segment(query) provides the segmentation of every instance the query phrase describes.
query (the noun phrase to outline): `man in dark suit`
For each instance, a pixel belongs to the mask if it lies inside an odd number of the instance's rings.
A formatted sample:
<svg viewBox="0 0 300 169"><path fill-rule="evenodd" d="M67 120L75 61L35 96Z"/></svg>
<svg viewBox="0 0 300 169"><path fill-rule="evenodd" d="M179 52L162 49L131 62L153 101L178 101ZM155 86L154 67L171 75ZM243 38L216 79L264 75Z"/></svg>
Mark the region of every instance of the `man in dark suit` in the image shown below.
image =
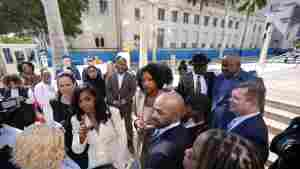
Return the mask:
<svg viewBox="0 0 300 169"><path fill-rule="evenodd" d="M134 152L133 143L133 137L132 116L132 100L136 90L136 84L135 77L127 71L128 69L127 62L125 58L119 58L116 63L116 66L117 72L113 73L113 75L108 79L107 84L107 100L108 104L109 104L118 108L119 108L121 114L121 118L124 118L125 122L125 125L127 133L128 147L130 152L132 153Z"/></svg>
<svg viewBox="0 0 300 169"><path fill-rule="evenodd" d="M260 99L265 96L262 91L259 83L264 83L261 81L251 81L242 83L236 88L232 92L232 96L230 104L230 111L235 112L239 115L229 123L227 127L227 132L235 133L247 139L255 145L258 151L261 155L261 158L266 162L268 155L268 130L263 118L261 110L262 104L264 104L263 99Z"/></svg>
<svg viewBox="0 0 300 169"><path fill-rule="evenodd" d="M180 120L185 110L183 97L174 92L166 92L157 97L153 105L154 111L151 118L152 123L155 129L154 129L151 136L149 140L149 147L148 152L145 158L145 167L143 168L150 169L168 169L166 168L175 169L183 169L183 163L184 152L187 147L192 142L191 137L188 131L180 122Z"/></svg>
<svg viewBox="0 0 300 169"><path fill-rule="evenodd" d="M212 95L213 93L212 107L212 111L211 115L213 116L210 125L211 128L215 128L226 129L226 128L228 124L232 119L236 117L235 113L230 111L229 108L230 101L231 95L232 90L241 83L247 81L256 80L256 77L247 72L242 69L241 68L241 64L240 57L238 56L225 56L227 57L222 60L222 73L216 77L214 85Z"/></svg>
<svg viewBox="0 0 300 169"><path fill-rule="evenodd" d="M186 74L182 76L179 83L177 88L177 92L181 94L185 101L189 97L195 95L202 94L207 95L211 100L212 96L212 91L214 83L215 75L213 72L207 72L207 66L210 61L210 59L208 59L206 55L202 54L195 54L197 55L193 55L191 62L193 66L193 71Z"/></svg>

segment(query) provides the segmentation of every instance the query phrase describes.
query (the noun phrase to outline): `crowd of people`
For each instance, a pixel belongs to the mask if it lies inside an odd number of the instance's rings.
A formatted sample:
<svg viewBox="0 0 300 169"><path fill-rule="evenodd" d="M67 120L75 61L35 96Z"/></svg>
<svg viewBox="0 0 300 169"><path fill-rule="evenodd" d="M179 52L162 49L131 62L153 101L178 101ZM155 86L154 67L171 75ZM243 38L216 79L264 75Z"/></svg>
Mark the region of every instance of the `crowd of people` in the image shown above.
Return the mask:
<svg viewBox="0 0 300 169"><path fill-rule="evenodd" d="M88 64L81 75L68 56L64 56L64 68L55 72L56 88L51 81L53 75L46 69L40 70L40 75L35 74L34 65L26 61L19 66L20 75L7 75L2 79L4 87L0 91L1 98L22 98L28 108L19 110L13 117L8 119L0 118L1 123L0 136L0 149L1 165L8 169L57 169L61 168L86 169L197 169L263 169L268 157L269 149L268 130L263 118L266 91L263 80L246 71L242 70L240 58L236 56L228 56L221 60L222 71L219 75L207 70L210 60L205 54L194 54L189 64L194 68L190 69L184 61L179 68L180 79L178 85L172 85L174 73L166 64L151 63L138 70L136 74L129 72L127 60L119 56L113 64L110 71L104 74L93 63L93 58L88 58ZM82 78L82 83L78 83Z"/></svg>

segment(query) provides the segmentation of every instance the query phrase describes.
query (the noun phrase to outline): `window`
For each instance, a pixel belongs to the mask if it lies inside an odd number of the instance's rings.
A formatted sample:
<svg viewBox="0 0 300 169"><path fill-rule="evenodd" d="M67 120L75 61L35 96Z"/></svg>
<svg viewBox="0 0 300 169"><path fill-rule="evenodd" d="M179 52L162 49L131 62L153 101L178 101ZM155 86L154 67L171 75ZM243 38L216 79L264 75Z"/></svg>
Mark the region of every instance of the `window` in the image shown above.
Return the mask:
<svg viewBox="0 0 300 169"><path fill-rule="evenodd" d="M158 19L162 21L166 20L165 19L165 10L161 8L159 8L158 11Z"/></svg>
<svg viewBox="0 0 300 169"><path fill-rule="evenodd" d="M100 14L103 14L108 15L108 1L106 0L99 0L99 10Z"/></svg>
<svg viewBox="0 0 300 169"><path fill-rule="evenodd" d="M207 26L208 26L209 20L209 16L204 16L204 25Z"/></svg>
<svg viewBox="0 0 300 169"><path fill-rule="evenodd" d="M235 29L239 29L239 22L236 22L235 27Z"/></svg>
<svg viewBox="0 0 300 169"><path fill-rule="evenodd" d="M233 22L234 21L230 20L228 26L230 28L232 28Z"/></svg>
<svg viewBox="0 0 300 169"><path fill-rule="evenodd" d="M222 45L223 44L218 44L218 48L221 49Z"/></svg>
<svg viewBox="0 0 300 169"><path fill-rule="evenodd" d="M170 43L170 48L176 48L176 44L177 43L174 42Z"/></svg>
<svg viewBox="0 0 300 169"><path fill-rule="evenodd" d="M214 18L213 22L213 26L216 27L217 26L218 18Z"/></svg>
<svg viewBox="0 0 300 169"><path fill-rule="evenodd" d="M181 48L187 48L187 43L183 42L181 45Z"/></svg>
<svg viewBox="0 0 300 169"><path fill-rule="evenodd" d="M98 49L100 46L100 40L97 36L95 39L95 45Z"/></svg>
<svg viewBox="0 0 300 169"><path fill-rule="evenodd" d="M202 43L201 48L206 48L206 44L204 43Z"/></svg>
<svg viewBox="0 0 300 169"><path fill-rule="evenodd" d="M177 22L178 20L178 11L172 11L172 22Z"/></svg>
<svg viewBox="0 0 300 169"><path fill-rule="evenodd" d="M221 28L224 28L225 26L225 21L226 20L222 19L221 24Z"/></svg>
<svg viewBox="0 0 300 169"><path fill-rule="evenodd" d="M189 13L184 13L183 23L188 24L189 22Z"/></svg>
<svg viewBox="0 0 300 169"><path fill-rule="evenodd" d="M134 14L135 16L135 20L138 21L141 19L141 15L140 10L139 8L135 8Z"/></svg>
<svg viewBox="0 0 300 169"><path fill-rule="evenodd" d="M103 37L101 37L100 40L100 47L104 47L105 45L105 41Z"/></svg>
<svg viewBox="0 0 300 169"><path fill-rule="evenodd" d="M258 28L258 32L260 33L262 28L261 27L260 25Z"/></svg>
<svg viewBox="0 0 300 169"><path fill-rule="evenodd" d="M199 15L195 15L194 18L194 24L196 24L196 25L200 24L200 16Z"/></svg>
<svg viewBox="0 0 300 169"><path fill-rule="evenodd" d="M199 40L199 32L198 31L194 31L193 33L193 44L192 43L192 46L196 46L192 48L197 48ZM193 45L194 44L195 44L197 45Z"/></svg>
<svg viewBox="0 0 300 169"><path fill-rule="evenodd" d="M256 24L254 24L253 31L254 33L256 30Z"/></svg>
<svg viewBox="0 0 300 169"><path fill-rule="evenodd" d="M233 45L232 43L232 48L236 48L234 43Z"/></svg>
<svg viewBox="0 0 300 169"><path fill-rule="evenodd" d="M164 46L164 42L165 30L162 28L158 28L158 35L157 40L158 48L163 48Z"/></svg>
<svg viewBox="0 0 300 169"><path fill-rule="evenodd" d="M134 37L134 44L135 48L139 48L140 44L140 36L137 34L135 34Z"/></svg>
<svg viewBox="0 0 300 169"><path fill-rule="evenodd" d="M214 48L214 44L212 42L210 45L210 48Z"/></svg>
<svg viewBox="0 0 300 169"><path fill-rule="evenodd" d="M192 43L192 48L198 48L198 43Z"/></svg>
<svg viewBox="0 0 300 169"><path fill-rule="evenodd" d="M13 59L11 53L10 48L3 48L3 52L6 62L6 64L10 64L13 63Z"/></svg>

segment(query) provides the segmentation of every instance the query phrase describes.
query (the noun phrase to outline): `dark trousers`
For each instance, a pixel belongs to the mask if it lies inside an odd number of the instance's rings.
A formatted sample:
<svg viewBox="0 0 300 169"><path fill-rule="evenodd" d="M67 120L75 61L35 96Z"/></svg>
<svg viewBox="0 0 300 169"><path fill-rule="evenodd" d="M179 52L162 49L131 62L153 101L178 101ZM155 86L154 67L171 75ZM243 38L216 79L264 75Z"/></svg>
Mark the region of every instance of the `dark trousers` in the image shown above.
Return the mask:
<svg viewBox="0 0 300 169"><path fill-rule="evenodd" d="M128 146L130 152L132 153L134 152L133 139L133 134L132 117L131 105L132 107L131 103L130 105L126 105L126 108L120 108L121 118L124 119L125 123L126 132L127 136Z"/></svg>

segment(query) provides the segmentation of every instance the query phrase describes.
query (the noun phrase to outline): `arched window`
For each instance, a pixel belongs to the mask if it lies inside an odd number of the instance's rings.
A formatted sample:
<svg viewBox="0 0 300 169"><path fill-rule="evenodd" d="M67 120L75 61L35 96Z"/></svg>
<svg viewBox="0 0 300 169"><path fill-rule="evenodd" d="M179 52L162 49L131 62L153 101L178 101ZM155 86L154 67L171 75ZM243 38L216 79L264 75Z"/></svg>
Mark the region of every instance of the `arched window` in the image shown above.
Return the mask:
<svg viewBox="0 0 300 169"><path fill-rule="evenodd" d="M103 37L101 37L100 42L100 46L103 47L105 46L105 41Z"/></svg>
<svg viewBox="0 0 300 169"><path fill-rule="evenodd" d="M100 40L97 36L95 39L95 44L98 49L100 46Z"/></svg>

